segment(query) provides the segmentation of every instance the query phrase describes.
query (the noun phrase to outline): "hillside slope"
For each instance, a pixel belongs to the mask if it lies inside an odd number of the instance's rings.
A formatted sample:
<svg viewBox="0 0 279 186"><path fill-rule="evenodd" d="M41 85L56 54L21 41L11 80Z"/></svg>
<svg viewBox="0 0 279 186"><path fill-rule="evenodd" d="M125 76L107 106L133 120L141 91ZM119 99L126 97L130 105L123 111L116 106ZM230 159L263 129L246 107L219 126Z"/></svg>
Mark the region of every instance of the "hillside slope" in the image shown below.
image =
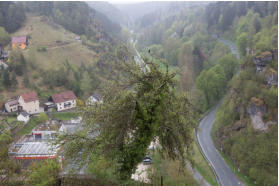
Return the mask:
<svg viewBox="0 0 279 186"><path fill-rule="evenodd" d="M41 68L49 69L58 67L62 65L67 60L74 65L78 65L82 62L86 64L93 63L98 57L94 51L89 49L76 40L77 35L71 32L66 30L61 26L54 23L45 17L43 16L34 16L28 15L25 24L19 30L12 34L12 36L29 35L30 37L29 41L29 45L27 49L23 51L23 53L27 60L36 61L37 65ZM46 47L46 51L40 51L41 47Z"/></svg>

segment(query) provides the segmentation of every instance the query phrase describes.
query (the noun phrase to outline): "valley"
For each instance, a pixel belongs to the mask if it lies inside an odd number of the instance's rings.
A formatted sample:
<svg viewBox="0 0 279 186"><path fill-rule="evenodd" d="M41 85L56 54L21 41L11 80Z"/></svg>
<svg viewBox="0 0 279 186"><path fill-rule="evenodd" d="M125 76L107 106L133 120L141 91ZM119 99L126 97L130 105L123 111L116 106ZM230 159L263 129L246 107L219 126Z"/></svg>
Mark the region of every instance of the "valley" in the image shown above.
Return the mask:
<svg viewBox="0 0 279 186"><path fill-rule="evenodd" d="M105 2L4 2L0 3L0 184L13 185L172 185L278 185L278 180L278 101L278 2L144 2L124 4Z"/></svg>

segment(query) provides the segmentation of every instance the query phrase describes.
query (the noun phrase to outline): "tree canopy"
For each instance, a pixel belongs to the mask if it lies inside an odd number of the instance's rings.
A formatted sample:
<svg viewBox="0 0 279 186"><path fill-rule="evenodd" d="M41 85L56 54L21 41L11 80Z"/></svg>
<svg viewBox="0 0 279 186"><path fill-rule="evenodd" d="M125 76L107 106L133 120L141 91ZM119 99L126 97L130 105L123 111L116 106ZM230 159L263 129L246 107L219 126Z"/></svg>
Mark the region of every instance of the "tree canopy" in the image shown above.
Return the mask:
<svg viewBox="0 0 279 186"><path fill-rule="evenodd" d="M173 79L175 73L169 73L167 66L165 73L161 71L158 65L147 62L150 69L143 73L139 67L131 64L122 64L128 78L124 81L113 83L109 82L103 92L103 103L88 107L83 109L83 117L86 124L84 131L73 135L62 136L62 139L67 139L66 154L75 159L75 152L80 152L84 155L94 154L95 156L104 157L107 161L114 162L114 174L123 180L129 179L136 168L137 164L141 162L146 153L151 142L158 139L162 152L164 152L173 159L178 158L183 164L186 157L186 152L189 152L192 140L192 129L195 125L194 114L187 96L179 94L174 91L175 83Z"/></svg>

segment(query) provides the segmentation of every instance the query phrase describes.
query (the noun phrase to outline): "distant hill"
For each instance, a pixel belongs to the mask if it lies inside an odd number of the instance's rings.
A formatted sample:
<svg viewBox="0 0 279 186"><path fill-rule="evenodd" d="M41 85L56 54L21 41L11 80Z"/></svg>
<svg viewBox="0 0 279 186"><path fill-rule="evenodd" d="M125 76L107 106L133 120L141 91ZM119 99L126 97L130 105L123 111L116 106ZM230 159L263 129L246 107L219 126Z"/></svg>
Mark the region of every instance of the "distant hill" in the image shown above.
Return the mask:
<svg viewBox="0 0 279 186"><path fill-rule="evenodd" d="M137 19L149 13L156 11L156 10L168 7L168 6L170 2L143 2L145 3L129 4L115 4L115 8L116 6L121 12L124 15L128 18L128 25L130 25L134 23Z"/></svg>
<svg viewBox="0 0 279 186"><path fill-rule="evenodd" d="M90 4L88 5L97 11L103 14L113 22L116 23L120 24L124 24L125 25L127 20L125 16L123 16L122 12L116 7L113 5L107 2L99 1L94 1L92 2L90 1L86 3Z"/></svg>
<svg viewBox="0 0 279 186"><path fill-rule="evenodd" d="M119 35L121 31L121 27L117 24L110 21L103 13L99 12L92 8L90 8L88 4L84 2L26 2L22 2L26 12L30 12L35 13L39 15L44 15L52 18L54 22L61 25L68 30L80 35L85 35L89 38L93 37L98 40L98 35L100 34L104 36L107 34L115 35Z"/></svg>

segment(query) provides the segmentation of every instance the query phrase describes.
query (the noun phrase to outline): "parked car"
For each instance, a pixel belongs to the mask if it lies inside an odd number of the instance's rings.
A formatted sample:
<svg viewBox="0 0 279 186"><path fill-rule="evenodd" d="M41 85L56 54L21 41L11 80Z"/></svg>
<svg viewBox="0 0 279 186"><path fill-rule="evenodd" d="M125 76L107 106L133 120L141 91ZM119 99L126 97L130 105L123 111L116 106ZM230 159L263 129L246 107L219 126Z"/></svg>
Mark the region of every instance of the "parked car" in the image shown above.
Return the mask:
<svg viewBox="0 0 279 186"><path fill-rule="evenodd" d="M152 164L152 159L150 157L146 156L145 158L144 156L143 163L143 164L147 165L148 164Z"/></svg>

